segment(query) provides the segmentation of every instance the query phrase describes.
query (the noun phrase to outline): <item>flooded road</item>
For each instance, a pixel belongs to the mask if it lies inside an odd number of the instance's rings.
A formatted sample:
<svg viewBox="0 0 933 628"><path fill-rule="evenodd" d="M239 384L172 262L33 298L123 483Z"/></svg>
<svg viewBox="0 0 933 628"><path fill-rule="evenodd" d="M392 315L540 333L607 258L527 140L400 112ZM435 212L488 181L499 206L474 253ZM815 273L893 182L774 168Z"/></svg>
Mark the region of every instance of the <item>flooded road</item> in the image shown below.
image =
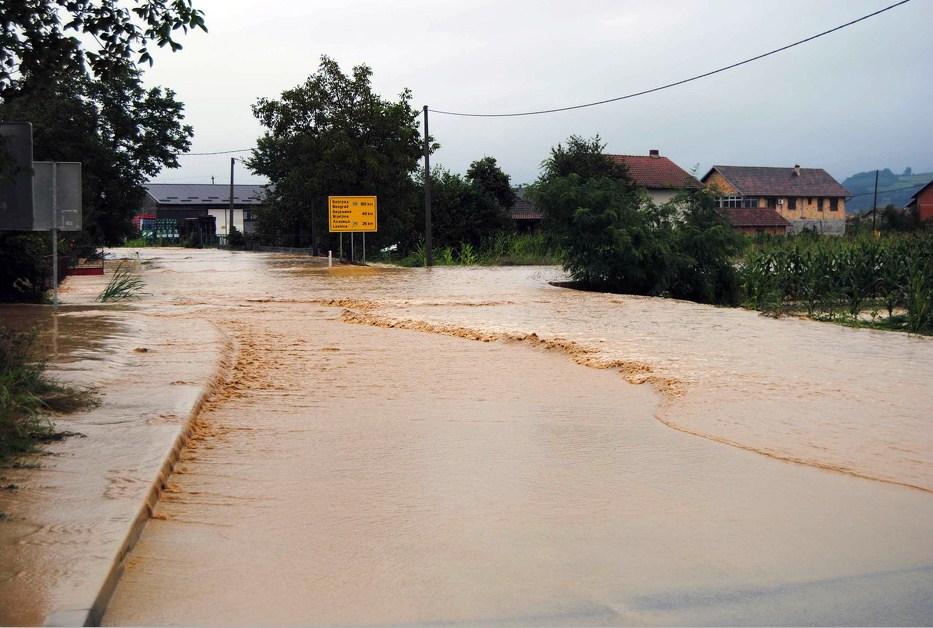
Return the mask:
<svg viewBox="0 0 933 628"><path fill-rule="evenodd" d="M133 310L151 321L208 322L225 335L230 349L228 372L199 416L198 427L128 563L104 620L111 624L408 624L412 623L583 624L928 624L933 622L933 517L931 431L933 344L920 339L662 300L576 292L548 285L564 278L557 268L324 268L307 258L175 249L142 249L147 296ZM64 297L78 303L92 293L71 282Z"/></svg>

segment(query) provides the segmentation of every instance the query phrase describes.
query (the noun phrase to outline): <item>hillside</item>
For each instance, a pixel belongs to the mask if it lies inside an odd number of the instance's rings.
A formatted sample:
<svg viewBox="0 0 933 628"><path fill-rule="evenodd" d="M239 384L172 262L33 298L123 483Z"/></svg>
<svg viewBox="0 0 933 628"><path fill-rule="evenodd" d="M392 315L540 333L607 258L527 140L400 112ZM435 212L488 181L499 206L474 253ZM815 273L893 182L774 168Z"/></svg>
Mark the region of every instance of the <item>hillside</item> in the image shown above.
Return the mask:
<svg viewBox="0 0 933 628"><path fill-rule="evenodd" d="M895 174L887 168L879 172L877 206L881 208L891 205L899 208L904 207L912 195L921 187L933 179L933 172L913 174L909 167L900 175ZM847 201L846 206L847 211L853 213L861 213L870 209L872 205L875 171L866 171L853 175L841 183L853 196Z"/></svg>

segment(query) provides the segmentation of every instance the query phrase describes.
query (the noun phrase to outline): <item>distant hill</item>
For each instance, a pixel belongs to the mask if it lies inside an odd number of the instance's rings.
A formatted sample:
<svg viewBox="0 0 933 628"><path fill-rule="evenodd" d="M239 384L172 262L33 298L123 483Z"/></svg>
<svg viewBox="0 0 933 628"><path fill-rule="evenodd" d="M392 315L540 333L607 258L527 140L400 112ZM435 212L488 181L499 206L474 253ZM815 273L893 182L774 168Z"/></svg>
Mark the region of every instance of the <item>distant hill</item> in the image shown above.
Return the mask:
<svg viewBox="0 0 933 628"><path fill-rule="evenodd" d="M903 208L912 195L924 185L933 179L933 172L915 174L908 167L902 174L896 175L889 169L879 170L877 207L883 208L889 205L899 208ZM873 197L875 170L857 173L841 183L854 196L846 202L846 210L851 213L861 213L871 209Z"/></svg>

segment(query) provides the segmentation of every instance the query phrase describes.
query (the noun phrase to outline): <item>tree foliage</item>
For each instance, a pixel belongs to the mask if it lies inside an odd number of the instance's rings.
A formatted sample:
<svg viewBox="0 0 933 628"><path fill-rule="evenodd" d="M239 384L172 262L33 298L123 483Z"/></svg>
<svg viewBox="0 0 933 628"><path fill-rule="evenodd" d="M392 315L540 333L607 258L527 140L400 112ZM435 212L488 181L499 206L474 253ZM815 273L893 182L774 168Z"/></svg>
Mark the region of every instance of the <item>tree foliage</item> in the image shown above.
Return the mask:
<svg viewBox="0 0 933 628"><path fill-rule="evenodd" d="M177 154L188 150L193 129L183 124L183 107L170 89L144 87L139 64L151 63L151 45L168 46L172 51L182 48L175 38L179 30L205 29L202 13L193 8L189 0L136 0L130 3L113 0L0 0L0 119L29 121L33 124L34 160L81 161L83 182L84 232L63 243L65 252L75 246L119 243L131 231L131 218L144 196L143 184L165 167L178 167ZM42 275L14 276L0 268L0 293L8 293L18 278L34 286ZM21 236L0 234L0 248L6 242L24 252L43 249L44 245L24 246ZM37 270L43 265L34 259Z"/></svg>
<svg viewBox="0 0 933 628"><path fill-rule="evenodd" d="M258 225L261 237L282 244L335 248L336 236L327 233L327 196L332 195L378 195L378 232L367 239L372 248L398 243L403 249L413 245L419 237L420 207L412 178L423 150L417 111L411 105L411 94L406 88L394 102L373 92L371 84L372 70L366 65L355 66L348 76L335 61L323 55L317 71L302 84L285 91L279 99L261 98L253 107L253 113L266 130L246 164L255 172L269 178L271 185L268 206L260 212Z"/></svg>
<svg viewBox="0 0 933 628"><path fill-rule="evenodd" d="M545 214L545 225L563 250L565 267L574 279L591 287L638 294L672 296L705 302L728 303L737 300L737 282L731 259L738 249L739 238L716 211L713 198L705 191L690 191L661 206L656 205L632 182L625 167L612 161L603 154L604 145L597 136L589 141L572 135L566 146L558 145L544 162L541 176L531 190L532 197Z"/></svg>

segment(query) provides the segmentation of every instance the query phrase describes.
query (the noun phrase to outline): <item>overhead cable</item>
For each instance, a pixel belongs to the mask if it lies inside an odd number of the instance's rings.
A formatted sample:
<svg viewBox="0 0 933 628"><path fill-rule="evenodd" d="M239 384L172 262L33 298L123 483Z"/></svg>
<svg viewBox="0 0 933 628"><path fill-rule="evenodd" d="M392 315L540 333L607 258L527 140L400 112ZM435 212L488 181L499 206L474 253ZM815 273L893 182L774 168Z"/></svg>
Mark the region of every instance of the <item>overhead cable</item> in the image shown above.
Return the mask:
<svg viewBox="0 0 933 628"><path fill-rule="evenodd" d="M738 62L694 76L656 87L612 98L576 105L539 110L507 113L476 113L456 112L429 108L429 112L445 115L467 117L514 117L540 115L586 108L633 98L678 86L704 78L759 60L830 34L871 18L909 2L911 0L900 0L900 1L874 12L806 38Z"/></svg>

